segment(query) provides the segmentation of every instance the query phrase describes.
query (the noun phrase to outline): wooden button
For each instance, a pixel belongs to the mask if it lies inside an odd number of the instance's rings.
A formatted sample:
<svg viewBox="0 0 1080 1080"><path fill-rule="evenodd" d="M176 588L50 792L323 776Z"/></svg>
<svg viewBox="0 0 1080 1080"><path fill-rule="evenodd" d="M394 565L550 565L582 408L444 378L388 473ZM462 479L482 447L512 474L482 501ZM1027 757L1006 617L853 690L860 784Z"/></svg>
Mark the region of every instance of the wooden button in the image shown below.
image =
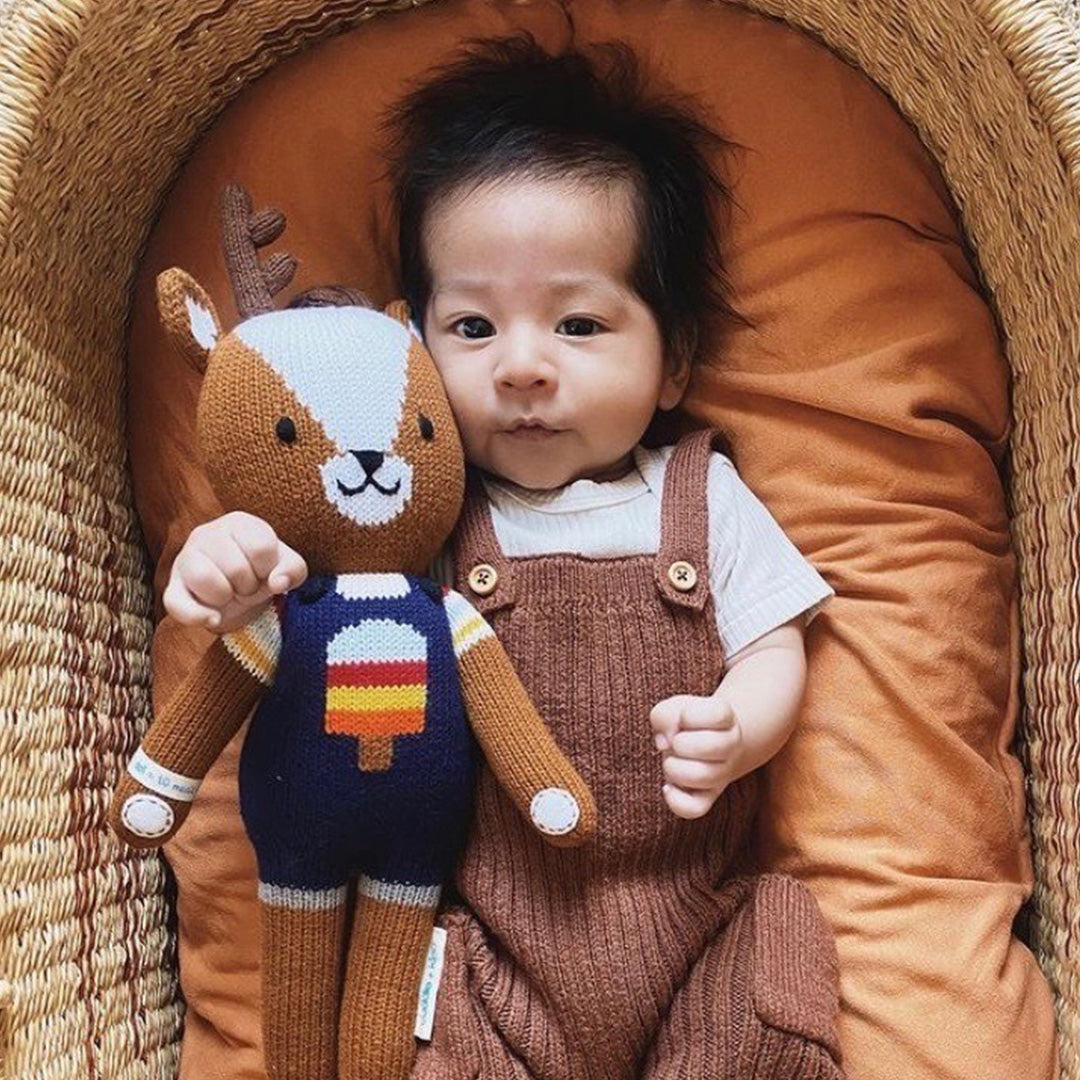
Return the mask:
<svg viewBox="0 0 1080 1080"><path fill-rule="evenodd" d="M693 565L688 562L680 560L671 564L668 570L668 579L674 588L682 592L690 592L697 584L697 572Z"/></svg>
<svg viewBox="0 0 1080 1080"><path fill-rule="evenodd" d="M479 596L488 596L495 590L498 580L498 574L494 567L489 564L479 564L470 571L468 581L471 590Z"/></svg>

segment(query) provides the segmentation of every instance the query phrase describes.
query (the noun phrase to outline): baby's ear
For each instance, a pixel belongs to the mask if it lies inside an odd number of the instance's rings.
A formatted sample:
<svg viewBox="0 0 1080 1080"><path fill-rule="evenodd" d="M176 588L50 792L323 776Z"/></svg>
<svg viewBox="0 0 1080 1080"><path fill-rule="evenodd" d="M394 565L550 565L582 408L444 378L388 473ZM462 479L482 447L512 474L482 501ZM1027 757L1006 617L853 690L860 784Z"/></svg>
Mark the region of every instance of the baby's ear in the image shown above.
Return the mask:
<svg viewBox="0 0 1080 1080"><path fill-rule="evenodd" d="M201 374L205 372L208 356L221 333L220 323L214 305L205 291L189 274L178 268L172 268L161 273L156 280L159 312L168 337L181 354Z"/></svg>
<svg viewBox="0 0 1080 1080"><path fill-rule="evenodd" d="M689 357L665 358L665 366L663 380L658 401L658 408L663 411L669 411L677 406L681 401L687 388L692 371L692 364Z"/></svg>

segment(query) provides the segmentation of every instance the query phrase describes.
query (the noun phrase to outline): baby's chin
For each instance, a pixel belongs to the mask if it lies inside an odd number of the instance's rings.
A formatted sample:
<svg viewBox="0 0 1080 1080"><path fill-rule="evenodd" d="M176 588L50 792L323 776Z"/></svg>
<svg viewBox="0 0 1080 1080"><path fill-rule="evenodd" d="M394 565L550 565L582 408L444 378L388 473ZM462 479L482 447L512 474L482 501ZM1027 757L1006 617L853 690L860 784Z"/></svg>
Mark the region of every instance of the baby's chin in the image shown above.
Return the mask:
<svg viewBox="0 0 1080 1080"><path fill-rule="evenodd" d="M546 446L536 446L521 449L515 452L498 452L470 455L470 462L497 480L512 484L521 488L536 491L548 491L560 488L571 482L574 476L573 463L563 461Z"/></svg>
<svg viewBox="0 0 1080 1080"><path fill-rule="evenodd" d="M486 461L475 460L473 463L498 480L532 491L552 491L565 487L577 480L595 478L606 479L613 466L565 458L553 452L553 447L539 446L528 453L494 454Z"/></svg>
<svg viewBox="0 0 1080 1080"><path fill-rule="evenodd" d="M550 491L559 489L571 482L572 474L567 471L553 471L548 468L522 467L508 467L504 465L484 469L496 479L527 490L538 491Z"/></svg>

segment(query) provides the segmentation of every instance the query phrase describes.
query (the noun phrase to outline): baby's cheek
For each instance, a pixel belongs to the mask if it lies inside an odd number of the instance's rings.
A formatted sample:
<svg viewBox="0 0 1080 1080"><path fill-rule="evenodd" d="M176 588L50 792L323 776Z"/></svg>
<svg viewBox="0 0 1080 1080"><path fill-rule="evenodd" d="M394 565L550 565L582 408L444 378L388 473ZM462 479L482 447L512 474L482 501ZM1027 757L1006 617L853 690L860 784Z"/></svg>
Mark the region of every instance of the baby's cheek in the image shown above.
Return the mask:
<svg viewBox="0 0 1080 1080"><path fill-rule="evenodd" d="M476 380L471 380L458 375L444 381L449 402L468 454L482 438L491 426L483 403L482 388Z"/></svg>
<svg viewBox="0 0 1080 1080"><path fill-rule="evenodd" d="M460 435L465 457L472 464L484 465L486 441L486 428L474 404L470 404L467 399L458 398L457 402L450 396L451 409Z"/></svg>

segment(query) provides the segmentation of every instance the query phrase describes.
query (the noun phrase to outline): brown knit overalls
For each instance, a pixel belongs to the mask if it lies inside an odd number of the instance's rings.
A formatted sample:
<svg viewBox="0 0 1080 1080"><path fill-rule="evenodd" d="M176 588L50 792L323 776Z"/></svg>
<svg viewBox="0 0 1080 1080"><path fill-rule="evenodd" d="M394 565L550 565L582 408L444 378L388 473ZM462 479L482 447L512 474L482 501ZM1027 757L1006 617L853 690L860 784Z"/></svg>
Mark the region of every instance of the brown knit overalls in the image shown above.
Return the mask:
<svg viewBox="0 0 1080 1080"><path fill-rule="evenodd" d="M652 707L667 696L715 692L723 667L708 577L706 484L712 432L696 432L680 441L666 468L658 554L601 559L561 554L507 559L497 544L486 499L474 480L452 550L458 588L488 617L560 746L593 789L599 812L598 834L581 849L557 849L543 842L483 768L478 783L476 820L456 881L465 906L446 912L447 949L432 1041L421 1048L413 1080L721 1080L725 1078L837 1078L835 949L830 935L806 887L780 875L737 876L757 799L756 773L729 787L707 816L692 822L675 817L661 799L661 762L648 721ZM469 573L480 563L494 567L497 587L485 597L468 588ZM680 559L697 569L697 584L687 592L674 588L667 571Z"/></svg>

